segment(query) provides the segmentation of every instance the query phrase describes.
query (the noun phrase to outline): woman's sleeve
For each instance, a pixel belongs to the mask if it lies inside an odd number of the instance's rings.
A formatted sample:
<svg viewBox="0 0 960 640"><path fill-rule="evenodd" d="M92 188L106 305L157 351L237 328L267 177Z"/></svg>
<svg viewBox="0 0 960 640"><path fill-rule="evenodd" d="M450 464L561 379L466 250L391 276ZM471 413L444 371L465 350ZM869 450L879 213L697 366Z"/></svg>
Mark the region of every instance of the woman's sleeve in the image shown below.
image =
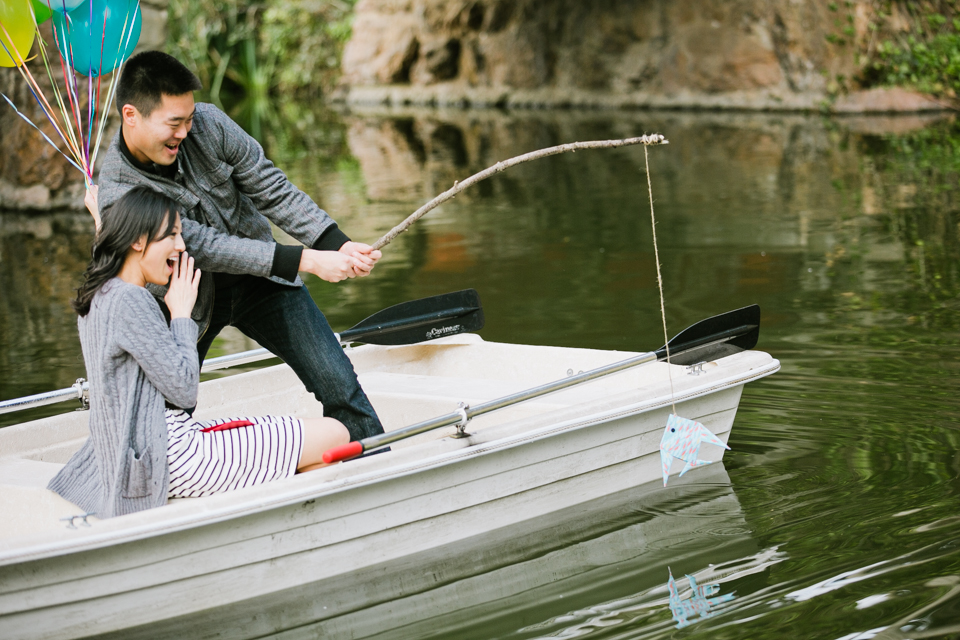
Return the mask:
<svg viewBox="0 0 960 640"><path fill-rule="evenodd" d="M146 289L127 288L125 299L118 306L115 329L119 346L135 359L150 381L170 403L178 407L189 408L196 406L199 380L199 366L197 348L198 327L191 318L174 318L168 327L155 299Z"/></svg>

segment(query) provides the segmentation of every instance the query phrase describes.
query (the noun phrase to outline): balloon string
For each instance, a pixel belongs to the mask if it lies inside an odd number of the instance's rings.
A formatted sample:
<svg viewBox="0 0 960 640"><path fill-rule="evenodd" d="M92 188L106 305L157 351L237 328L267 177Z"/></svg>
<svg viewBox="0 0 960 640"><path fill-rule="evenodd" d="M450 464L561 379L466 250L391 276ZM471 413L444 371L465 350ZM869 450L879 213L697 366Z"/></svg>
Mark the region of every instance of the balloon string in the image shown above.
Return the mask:
<svg viewBox="0 0 960 640"><path fill-rule="evenodd" d="M133 33L137 14L140 10L141 5L140 0L136 0L132 16L129 10L129 1L127 5L128 10L124 20L124 24L120 39L116 59L120 61L111 78L111 82L108 88L106 106L112 103L117 84L121 75L126 59L121 55L129 46ZM106 121L106 114L109 109L104 109L98 130L92 158L90 163L91 171L95 165Z"/></svg>
<svg viewBox="0 0 960 640"><path fill-rule="evenodd" d="M6 53L14 62L16 67L33 93L34 88L39 92L39 87L26 65L23 57L14 43L13 39L7 31L2 22L0 22L0 28L9 41L13 49L14 53L10 53L2 39L0 39L0 44ZM35 92L33 96L39 100ZM39 95L42 97L42 90ZM18 60L20 64L16 64Z"/></svg>
<svg viewBox="0 0 960 640"><path fill-rule="evenodd" d="M69 14L64 13L65 32L61 34L62 38L58 37L56 26L52 29L56 43L61 54L60 58L71 114L77 125L76 133L78 137L77 150L82 163L86 168L86 159L83 154L83 130L79 105L79 99L78 84L74 64L75 58L69 33L72 21ZM63 47L59 46L61 38L63 42ZM63 55L65 51L67 55L65 59ZM71 129L71 136L75 133Z"/></svg>
<svg viewBox="0 0 960 640"><path fill-rule="evenodd" d="M29 90L54 128L67 145L74 157L79 160L79 158L64 135L59 124L51 114L52 110L37 82L33 77L26 65L23 57L20 53L4 26L0 22L0 28L10 42L16 56L12 54L0 38L0 44L6 53L15 63L18 59L20 63L17 68L26 83ZM17 113L22 118L39 131L38 127L16 108L8 98L4 96L6 100ZM43 134L45 138L63 155L63 151Z"/></svg>
<svg viewBox="0 0 960 640"><path fill-rule="evenodd" d="M76 100L74 87L71 83L66 68L68 64L72 67L73 56L72 55L72 48L69 44L67 34L62 34L64 36L64 46L61 48L56 26L54 24L53 33L58 49L61 53L60 60L67 97L70 108L70 116L68 122L75 117L78 125L78 131L73 132L72 125L66 129L70 133L72 140L77 132L82 137L82 130L79 125L79 115L76 108ZM77 147L77 151L82 163L82 154L80 151L80 144L73 140ZM63 53L66 49L68 58L64 59Z"/></svg>
<svg viewBox="0 0 960 640"><path fill-rule="evenodd" d="M41 57L57 103L60 113L63 118L63 122L69 124L69 118L67 115L62 95L58 85L50 68L49 60L46 54L46 45L37 25L37 39L40 50ZM57 129L64 141L67 142L66 138L60 130L58 125L66 127L57 121L54 125ZM47 114L48 119L55 118L52 107L50 107L50 114Z"/></svg>
<svg viewBox="0 0 960 640"><path fill-rule="evenodd" d="M673 414L676 415L675 395L672 377L672 367L670 363L670 358L669 343L665 315L665 306L660 265L656 233L656 223L654 211L654 207L647 146L644 145L645 166L649 200L651 217L651 225L655 258L661 315L666 353L667 370L671 396L671 403Z"/></svg>
<svg viewBox="0 0 960 640"><path fill-rule="evenodd" d="M4 94L0 93L0 94L21 118L38 131L45 140L65 158L68 162L79 170L84 171L81 167L64 153L55 143L26 116L18 110L10 99Z"/></svg>
<svg viewBox="0 0 960 640"><path fill-rule="evenodd" d="M80 92L79 82L75 66L76 61L76 57L73 50L73 43L68 33L65 42L69 50L70 59L69 70L72 81L71 85L74 104L74 112L76 116L77 124L77 134L81 142L85 139L83 131L83 127L79 96ZM73 22L69 14L65 14L65 23L69 32L73 30ZM84 166L87 167L86 161L88 157L84 156ZM83 152L83 145L81 144L81 155Z"/></svg>

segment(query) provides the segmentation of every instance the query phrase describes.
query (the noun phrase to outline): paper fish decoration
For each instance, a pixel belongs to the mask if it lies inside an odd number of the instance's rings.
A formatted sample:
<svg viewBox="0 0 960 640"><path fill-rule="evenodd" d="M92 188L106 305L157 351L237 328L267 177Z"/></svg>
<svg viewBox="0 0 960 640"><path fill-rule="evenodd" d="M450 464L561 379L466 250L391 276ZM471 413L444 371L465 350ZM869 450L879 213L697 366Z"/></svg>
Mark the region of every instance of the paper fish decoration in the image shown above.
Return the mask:
<svg viewBox="0 0 960 640"><path fill-rule="evenodd" d="M713 615L712 607L735 598L734 594L727 594L715 597L711 597L719 591L719 586L714 584L701 586L697 584L696 580L692 575L687 575L692 591L691 597L686 600L681 600L672 572L668 567L669 575L668 588L670 593L669 606L673 614L673 619L677 621L677 628L682 628L691 624L689 619L699 615L700 619L704 619Z"/></svg>
<svg viewBox="0 0 960 640"><path fill-rule="evenodd" d="M710 462L698 459L701 443L705 441L729 449L727 445L700 423L671 414L669 418L659 447L661 456L664 486L666 486L673 458L683 459L686 463L680 474L682 476L691 468L710 464Z"/></svg>

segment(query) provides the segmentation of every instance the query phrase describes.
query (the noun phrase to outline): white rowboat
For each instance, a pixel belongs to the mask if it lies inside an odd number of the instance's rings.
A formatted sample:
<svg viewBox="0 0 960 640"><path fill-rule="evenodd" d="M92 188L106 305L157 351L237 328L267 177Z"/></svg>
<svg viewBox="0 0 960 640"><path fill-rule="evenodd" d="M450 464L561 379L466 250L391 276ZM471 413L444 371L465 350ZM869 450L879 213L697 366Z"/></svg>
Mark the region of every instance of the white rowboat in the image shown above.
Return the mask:
<svg viewBox="0 0 960 640"><path fill-rule="evenodd" d="M105 635L127 638L250 638L302 629L423 592L457 579L457 571L476 572L469 561L443 564L444 571L425 571L417 559L443 548L453 555L460 544L649 482L662 485L658 445L673 401L680 415L699 421L724 441L728 439L744 384L777 372L780 362L760 351L743 351L691 367L654 362L473 418L459 439L453 425L392 443L392 450L265 485L200 499L175 500L163 507L107 520L73 518L80 510L44 487L87 436L87 413L75 412L0 429L0 637L60 639ZM408 346L363 346L347 351L388 433L467 405L474 406L639 355L621 352L492 343L470 333ZM201 383L198 417L279 414L316 418L323 410L285 364ZM705 444L700 457L720 461L723 449Z"/></svg>

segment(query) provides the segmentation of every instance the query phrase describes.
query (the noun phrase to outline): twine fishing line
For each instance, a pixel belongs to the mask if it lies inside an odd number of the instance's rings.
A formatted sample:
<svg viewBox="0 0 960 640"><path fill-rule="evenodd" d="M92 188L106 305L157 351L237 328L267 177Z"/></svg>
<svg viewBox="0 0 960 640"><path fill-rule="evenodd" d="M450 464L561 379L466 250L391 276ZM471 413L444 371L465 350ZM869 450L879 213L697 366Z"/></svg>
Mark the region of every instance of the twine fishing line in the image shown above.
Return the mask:
<svg viewBox="0 0 960 640"><path fill-rule="evenodd" d="M703 441L729 449L729 446L698 421L681 417L677 414L665 314L665 303L656 233L656 225L647 147L644 147L645 167L650 207L652 236L655 256L662 325L663 327L672 414L668 416L659 447L663 480L663 486L666 487L674 459L684 460L685 464L679 475L683 476L690 469L711 463L699 458L700 446Z"/></svg>
<svg viewBox="0 0 960 640"><path fill-rule="evenodd" d="M658 289L665 348L666 350L666 361L668 365L668 377L670 388L672 413L676 416L675 395L672 379L672 372L670 366L670 356L669 343L665 315L665 302L664 298L656 232L655 228L656 224L648 155L648 150L646 145L644 145L645 168L648 190L651 218L651 225L656 267Z"/></svg>

